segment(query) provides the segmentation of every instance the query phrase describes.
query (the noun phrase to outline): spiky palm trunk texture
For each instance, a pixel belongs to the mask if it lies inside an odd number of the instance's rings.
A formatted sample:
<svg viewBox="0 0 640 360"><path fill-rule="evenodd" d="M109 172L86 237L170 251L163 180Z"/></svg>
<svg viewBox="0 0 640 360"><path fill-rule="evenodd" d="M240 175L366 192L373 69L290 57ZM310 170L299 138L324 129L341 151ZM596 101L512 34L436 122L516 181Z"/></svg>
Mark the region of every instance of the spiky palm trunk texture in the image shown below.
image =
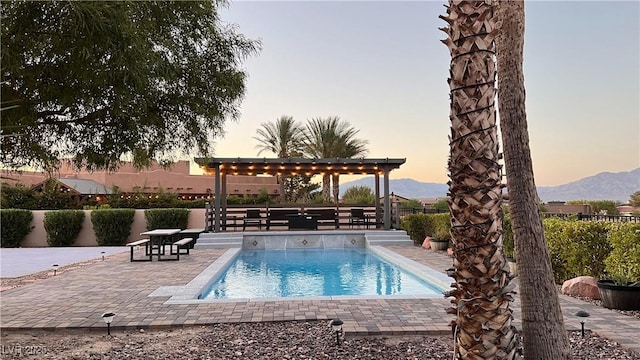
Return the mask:
<svg viewBox="0 0 640 360"><path fill-rule="evenodd" d="M508 182L509 204L514 235L517 242L516 253L518 264L523 331L524 353L526 359L571 359L568 335L565 329L547 246L545 240L542 220L538 205L539 199L535 186L527 126L525 103L525 92L523 68L524 27L524 2L508 0L498 3L498 18L501 31L496 40L499 87L498 92L501 128L504 146L505 163Z"/></svg>
<svg viewBox="0 0 640 360"><path fill-rule="evenodd" d="M490 1L470 1L450 0L446 16L440 16L450 25L442 29L449 37L443 41L448 47L452 56L449 82L451 94L451 126L449 172L449 188L451 220L451 232L454 249L454 267L448 272L455 280L454 289L445 295L452 297L454 306L447 311L457 316L454 322L457 357L461 359L512 359L515 355L516 343L510 304L513 300L509 275L507 271L502 246L502 193L500 156L494 104L496 68L495 63L495 41L494 4Z"/></svg>

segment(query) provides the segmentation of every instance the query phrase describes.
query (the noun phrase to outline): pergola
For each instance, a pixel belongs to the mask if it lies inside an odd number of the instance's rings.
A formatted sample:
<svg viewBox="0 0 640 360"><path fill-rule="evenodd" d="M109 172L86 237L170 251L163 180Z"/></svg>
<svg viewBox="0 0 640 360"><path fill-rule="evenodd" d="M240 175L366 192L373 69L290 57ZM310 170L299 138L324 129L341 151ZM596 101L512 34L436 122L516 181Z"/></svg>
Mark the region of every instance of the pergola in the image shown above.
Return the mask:
<svg viewBox="0 0 640 360"><path fill-rule="evenodd" d="M389 194L389 174L391 170L396 169L405 163L406 159L373 158L369 159L335 158L310 159L306 158L195 158L195 162L208 174L215 176L214 221L214 232L220 232L222 222L226 223L227 196L226 187L226 175L247 175L252 176L265 174L274 176L279 175L304 175L308 176L330 174L338 175L343 174L371 174L375 175L376 221L384 214L384 229L389 230L391 226L391 206ZM380 207L377 201L380 197L379 180L380 174L383 175L384 212L380 213Z"/></svg>

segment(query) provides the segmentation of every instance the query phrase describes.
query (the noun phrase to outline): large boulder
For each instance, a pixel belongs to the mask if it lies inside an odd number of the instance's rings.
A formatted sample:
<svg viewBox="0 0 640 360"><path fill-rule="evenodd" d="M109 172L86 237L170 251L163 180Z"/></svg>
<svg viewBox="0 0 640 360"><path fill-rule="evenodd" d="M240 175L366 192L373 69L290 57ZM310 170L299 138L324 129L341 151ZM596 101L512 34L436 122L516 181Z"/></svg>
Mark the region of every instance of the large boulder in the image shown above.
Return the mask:
<svg viewBox="0 0 640 360"><path fill-rule="evenodd" d="M426 249L430 249L431 248L430 244L431 238L432 237L426 236L422 244L422 248Z"/></svg>
<svg viewBox="0 0 640 360"><path fill-rule="evenodd" d="M566 281L563 283L561 291L564 294L572 296L595 299L598 300L601 298L600 293L597 286L597 281L594 277L588 276L581 276Z"/></svg>

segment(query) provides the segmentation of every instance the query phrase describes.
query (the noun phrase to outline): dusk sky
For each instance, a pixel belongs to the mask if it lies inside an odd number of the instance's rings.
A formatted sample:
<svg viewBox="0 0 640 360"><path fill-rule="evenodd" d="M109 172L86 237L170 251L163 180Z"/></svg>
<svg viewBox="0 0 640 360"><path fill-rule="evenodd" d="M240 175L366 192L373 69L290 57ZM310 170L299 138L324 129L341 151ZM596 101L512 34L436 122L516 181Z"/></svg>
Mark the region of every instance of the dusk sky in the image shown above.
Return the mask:
<svg viewBox="0 0 640 360"><path fill-rule="evenodd" d="M222 12L222 20L238 25L238 32L263 42L262 52L243 63L249 75L246 97L241 106L241 117L237 123L229 122L225 128L227 135L215 144L215 157L257 157L257 141L253 139L261 123L274 121L282 115L288 115L303 123L314 117L338 116L360 130L358 137L369 142L369 158L406 158L406 164L391 173L391 178L412 178L419 181L445 183L447 179L449 119L449 91L447 83L450 58L447 47L439 41L446 35L437 29L446 25L437 15L445 14L444 2L425 1L404 2L348 1L342 2L272 1L235 1ZM640 2L534 1L526 4L525 59L525 83L527 95L527 111L536 185L551 186L569 182L604 171L614 172L627 171L640 167ZM343 177L342 183L357 178Z"/></svg>

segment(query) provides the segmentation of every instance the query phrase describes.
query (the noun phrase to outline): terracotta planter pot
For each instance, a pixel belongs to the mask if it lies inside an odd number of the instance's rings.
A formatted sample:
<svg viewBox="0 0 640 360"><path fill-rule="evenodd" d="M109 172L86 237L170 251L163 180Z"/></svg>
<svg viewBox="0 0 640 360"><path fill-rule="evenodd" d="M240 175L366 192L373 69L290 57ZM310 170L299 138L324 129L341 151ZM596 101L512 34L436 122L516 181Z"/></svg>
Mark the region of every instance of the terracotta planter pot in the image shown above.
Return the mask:
<svg viewBox="0 0 640 360"><path fill-rule="evenodd" d="M450 241L445 241L433 240L433 238L430 242L431 249L437 251L442 251L447 250L449 242Z"/></svg>
<svg viewBox="0 0 640 360"><path fill-rule="evenodd" d="M625 286L615 285L613 281L609 280L598 280L597 285L602 299L602 303L605 308L623 310L640 310L640 286Z"/></svg>

